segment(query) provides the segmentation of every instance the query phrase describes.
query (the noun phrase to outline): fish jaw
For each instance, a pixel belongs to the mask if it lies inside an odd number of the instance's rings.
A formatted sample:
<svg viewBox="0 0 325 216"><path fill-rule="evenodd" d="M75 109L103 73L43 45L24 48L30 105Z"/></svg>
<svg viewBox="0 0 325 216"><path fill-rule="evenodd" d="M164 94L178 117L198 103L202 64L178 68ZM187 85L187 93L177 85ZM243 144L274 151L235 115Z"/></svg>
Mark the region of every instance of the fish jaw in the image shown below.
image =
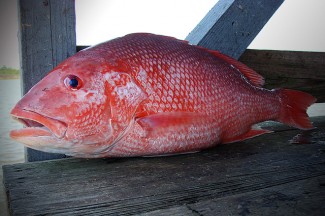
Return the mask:
<svg viewBox="0 0 325 216"><path fill-rule="evenodd" d="M88 143L84 143L83 144L84 140L73 139L69 139L67 131L68 129L68 124L62 121L36 113L36 112L21 108L18 103L13 109L10 113L13 119L23 124L26 127L19 129L10 131L10 136L12 139L22 143L27 147L37 150L46 152L50 153L54 153L63 154L75 157L84 158L96 158L103 157L101 152L105 150L110 147L105 143L107 142L97 143L96 141Z"/></svg>
<svg viewBox="0 0 325 216"><path fill-rule="evenodd" d="M15 130L10 131L10 138L20 141L24 143L29 139L41 137L44 139L44 137L52 137L58 139L64 138L67 130L67 124L61 121L48 117L42 115L34 111L30 111L25 109L21 109L19 106L15 106L10 114L13 118L23 124L26 127L21 129Z"/></svg>

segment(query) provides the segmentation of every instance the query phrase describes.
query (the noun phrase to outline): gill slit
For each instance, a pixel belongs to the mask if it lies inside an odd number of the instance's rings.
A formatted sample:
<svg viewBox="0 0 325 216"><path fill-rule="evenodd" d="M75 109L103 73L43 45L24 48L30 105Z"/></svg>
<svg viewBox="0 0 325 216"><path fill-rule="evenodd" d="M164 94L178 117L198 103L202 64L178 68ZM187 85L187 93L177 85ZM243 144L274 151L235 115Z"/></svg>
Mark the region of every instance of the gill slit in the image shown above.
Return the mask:
<svg viewBox="0 0 325 216"><path fill-rule="evenodd" d="M125 128L120 135L118 135L116 139L113 141L111 145L106 148L103 152L103 153L105 152L106 153L112 150L120 140L124 137L134 124L135 120L134 116L133 116L128 126L126 127Z"/></svg>

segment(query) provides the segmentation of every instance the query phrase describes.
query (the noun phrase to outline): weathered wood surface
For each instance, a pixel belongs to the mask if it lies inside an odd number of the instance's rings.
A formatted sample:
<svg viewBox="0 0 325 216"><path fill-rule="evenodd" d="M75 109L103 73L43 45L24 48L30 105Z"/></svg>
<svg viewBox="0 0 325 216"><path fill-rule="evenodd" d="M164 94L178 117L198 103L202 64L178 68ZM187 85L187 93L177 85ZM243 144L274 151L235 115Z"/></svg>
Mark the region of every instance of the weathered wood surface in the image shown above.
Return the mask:
<svg viewBox="0 0 325 216"><path fill-rule="evenodd" d="M282 4L284 0L260 0L256 1L246 0L220 0L208 13L186 38L191 44L199 45L213 50L217 50L234 58L238 59L278 8Z"/></svg>
<svg viewBox="0 0 325 216"><path fill-rule="evenodd" d="M74 0L65 0L61 1L49 0L19 0L20 44L22 89L23 94L27 93L30 88L34 85L59 63L76 52L75 18L75 9ZM27 161L34 161L65 157L63 155L58 155L45 153L37 151L31 149L27 149Z"/></svg>
<svg viewBox="0 0 325 216"><path fill-rule="evenodd" d="M239 60L253 69L266 78L266 83L265 87L270 89L275 88L287 88L299 90L307 92L313 95L317 98L317 102L325 102L325 52L308 52L286 51L256 50L246 50Z"/></svg>
<svg viewBox="0 0 325 216"><path fill-rule="evenodd" d="M240 215L324 215L325 207L325 117L318 117L312 119L317 128L310 131L301 131L278 124L264 123L263 127L277 131L242 142L219 146L199 153L167 157L147 158L95 159L91 160L81 159L64 159L4 166L4 182L7 192L12 215L83 215L87 214L106 215Z"/></svg>

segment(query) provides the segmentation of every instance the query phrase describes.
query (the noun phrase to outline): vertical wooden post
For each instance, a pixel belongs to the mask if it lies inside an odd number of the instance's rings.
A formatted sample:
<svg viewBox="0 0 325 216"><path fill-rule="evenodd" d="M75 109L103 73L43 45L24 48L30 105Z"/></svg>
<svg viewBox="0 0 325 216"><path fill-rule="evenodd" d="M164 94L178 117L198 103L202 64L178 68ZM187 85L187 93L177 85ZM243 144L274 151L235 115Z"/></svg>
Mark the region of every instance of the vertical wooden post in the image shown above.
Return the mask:
<svg viewBox="0 0 325 216"><path fill-rule="evenodd" d="M284 0L220 0L208 13L186 38L191 44L199 45L213 50L217 50L234 58L238 59L243 53L256 36L278 8L282 4Z"/></svg>
<svg viewBox="0 0 325 216"><path fill-rule="evenodd" d="M20 40L21 78L22 84L22 93L24 94L28 92L30 88L34 85L59 63L76 52L75 16L75 4L74 0L63 0L59 1L51 0L19 0L19 16L20 28L19 32ZM65 157L65 155L57 154L51 154L42 152L27 148L26 153L26 161L33 161L53 159Z"/></svg>

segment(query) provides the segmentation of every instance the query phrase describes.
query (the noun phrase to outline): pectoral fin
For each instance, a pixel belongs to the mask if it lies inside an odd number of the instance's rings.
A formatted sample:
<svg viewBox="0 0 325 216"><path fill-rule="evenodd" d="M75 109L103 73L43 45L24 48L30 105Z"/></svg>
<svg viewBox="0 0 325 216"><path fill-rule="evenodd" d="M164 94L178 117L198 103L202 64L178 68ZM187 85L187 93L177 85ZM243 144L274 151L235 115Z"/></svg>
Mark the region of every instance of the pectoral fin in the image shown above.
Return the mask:
<svg viewBox="0 0 325 216"><path fill-rule="evenodd" d="M173 131L176 133L186 133L190 126L196 125L200 125L204 124L204 114L185 112L172 112L170 113L159 113L143 117L136 120L136 121L142 128L145 132L146 136L157 135L161 133L165 133L168 131Z"/></svg>

